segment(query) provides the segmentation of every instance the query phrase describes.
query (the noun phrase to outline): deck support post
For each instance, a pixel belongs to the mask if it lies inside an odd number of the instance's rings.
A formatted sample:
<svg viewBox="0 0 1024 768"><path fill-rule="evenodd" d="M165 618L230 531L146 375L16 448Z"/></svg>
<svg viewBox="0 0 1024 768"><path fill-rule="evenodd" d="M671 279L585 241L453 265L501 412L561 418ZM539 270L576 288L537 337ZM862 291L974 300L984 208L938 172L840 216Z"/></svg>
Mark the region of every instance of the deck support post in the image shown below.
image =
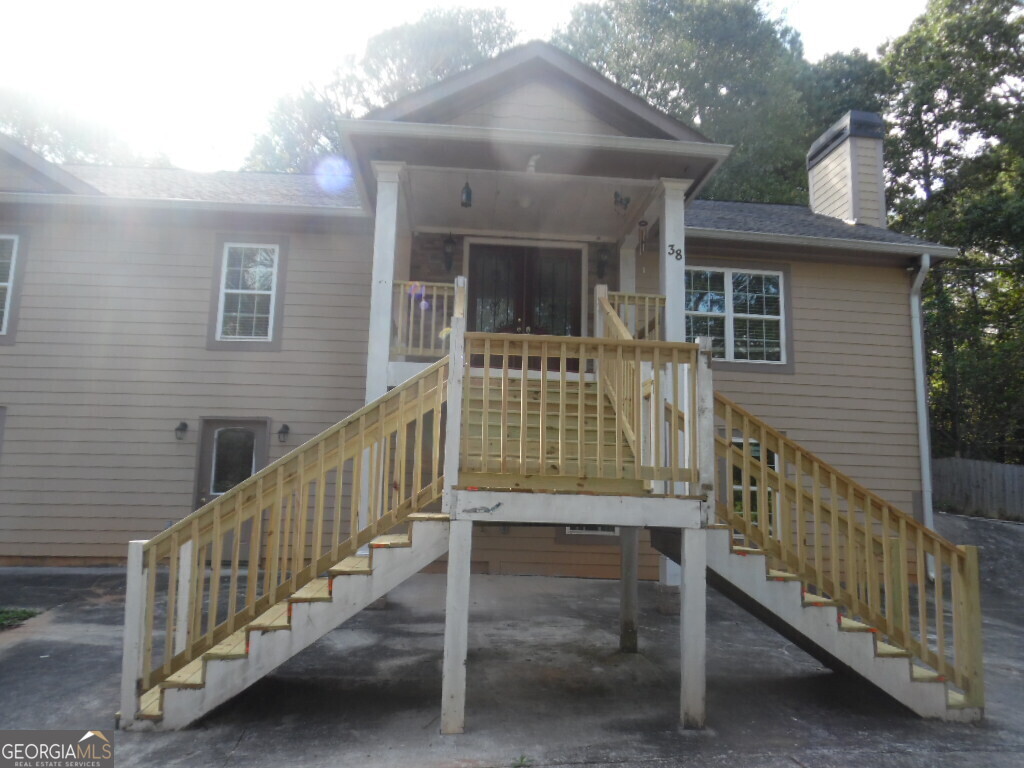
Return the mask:
<svg viewBox="0 0 1024 768"><path fill-rule="evenodd" d="M139 699L138 680L143 676L143 652L144 646L146 599L146 576L143 555L144 540L134 540L129 543L127 561L127 572L122 660L119 727L126 730L136 723L136 717L139 707Z"/></svg>
<svg viewBox="0 0 1024 768"><path fill-rule="evenodd" d="M620 527L621 570L620 635L620 651L627 653L638 653L638 556L639 528L632 526Z"/></svg>
<svg viewBox="0 0 1024 768"><path fill-rule="evenodd" d="M681 536L682 583L680 589L681 710L681 721L684 728L701 730L705 723L706 673L706 567L707 563L706 542L706 528L682 528Z"/></svg>
<svg viewBox="0 0 1024 768"><path fill-rule="evenodd" d="M190 539L180 546L178 556L178 568L176 590L177 597L174 624L173 651L175 655L181 653L188 647L191 611L194 597L190 588L192 581L191 577L194 564L194 541Z"/></svg>
<svg viewBox="0 0 1024 768"><path fill-rule="evenodd" d="M443 663L441 729L441 734L458 734L464 732L465 714L466 668L472 530L473 521L454 519L450 521L447 572L445 628Z"/></svg>

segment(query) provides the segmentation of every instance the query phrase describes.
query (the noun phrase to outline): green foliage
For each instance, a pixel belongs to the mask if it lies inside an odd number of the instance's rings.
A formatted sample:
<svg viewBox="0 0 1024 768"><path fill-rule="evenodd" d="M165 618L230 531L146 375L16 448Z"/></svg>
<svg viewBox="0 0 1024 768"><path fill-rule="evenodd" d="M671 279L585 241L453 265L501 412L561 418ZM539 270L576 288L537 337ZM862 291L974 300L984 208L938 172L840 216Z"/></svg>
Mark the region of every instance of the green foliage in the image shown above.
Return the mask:
<svg viewBox="0 0 1024 768"><path fill-rule="evenodd" d="M517 34L502 9L486 10L451 9L429 11L419 21L389 29L370 39L364 56L358 61L350 60L338 69L325 87L306 86L298 95L281 98L270 116L268 132L257 138L244 166L248 170L310 172L324 155L343 154L336 119L358 116L478 64L511 47Z"/></svg>
<svg viewBox="0 0 1024 768"><path fill-rule="evenodd" d="M0 608L0 630L13 628L18 626L28 619L35 616L40 612L28 609L4 608Z"/></svg>
<svg viewBox="0 0 1024 768"><path fill-rule="evenodd" d="M940 267L928 282L925 293L933 450L937 456L953 455L1024 464L1024 278L1024 150L1022 85L1024 81L1024 8L1019 0L931 0L926 11L885 53L884 65L894 85L887 98L892 129L887 147L890 206L895 215L895 228L960 248L962 258Z"/></svg>
<svg viewBox="0 0 1024 768"><path fill-rule="evenodd" d="M819 134L850 110L861 110L871 112L882 112L884 108L884 95L891 90L887 73L880 62L857 49L851 52L830 54L817 63L809 65L798 82L813 130Z"/></svg>
<svg viewBox="0 0 1024 768"><path fill-rule="evenodd" d="M806 202L805 154L813 131L798 83L806 67L798 34L767 16L756 0L615 0L604 4L578 5L568 26L556 34L552 42L666 112L694 126L714 141L736 145L732 157L705 192L706 197L767 202Z"/></svg>

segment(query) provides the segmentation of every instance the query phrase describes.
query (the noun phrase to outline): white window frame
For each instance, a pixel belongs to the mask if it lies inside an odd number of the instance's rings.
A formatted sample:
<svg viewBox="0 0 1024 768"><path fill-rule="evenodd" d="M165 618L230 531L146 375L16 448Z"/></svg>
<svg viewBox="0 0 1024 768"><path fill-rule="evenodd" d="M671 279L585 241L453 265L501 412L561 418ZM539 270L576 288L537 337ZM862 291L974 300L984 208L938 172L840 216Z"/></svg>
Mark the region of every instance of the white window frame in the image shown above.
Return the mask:
<svg viewBox="0 0 1024 768"><path fill-rule="evenodd" d="M216 318L216 332L215 337L216 341L238 342L272 342L274 338L274 329L276 310L278 279L280 268L280 246L276 243L232 242L224 242L221 271L218 307ZM258 291L226 288L226 276L228 261L228 255L231 248L260 248L273 250L274 265L270 295L270 303L267 336L224 336L223 331L224 309L226 293L230 293L242 295L265 295L267 291Z"/></svg>
<svg viewBox="0 0 1024 768"><path fill-rule="evenodd" d="M725 322L725 357L714 357L723 362L760 365L783 365L787 363L787 344L786 305L787 299L784 275L781 271L744 268L708 267L697 265L687 265L686 272L719 272L724 274L725 302L725 313L717 313L685 311L685 317L723 318ZM734 319L774 320L777 316L780 327L780 360L761 360L739 359L734 356L735 352ZM737 273L751 275L771 276L778 278L779 288L779 316L736 313L733 310L733 275ZM684 301L686 288L684 281Z"/></svg>
<svg viewBox="0 0 1024 768"><path fill-rule="evenodd" d="M10 323L11 308L13 304L13 297L18 254L19 236L12 234L0 234L0 240L9 240L13 242L11 266L7 278L7 282L0 282L0 287L7 287L4 305L0 307L3 311L2 318L0 318L0 336L7 335Z"/></svg>

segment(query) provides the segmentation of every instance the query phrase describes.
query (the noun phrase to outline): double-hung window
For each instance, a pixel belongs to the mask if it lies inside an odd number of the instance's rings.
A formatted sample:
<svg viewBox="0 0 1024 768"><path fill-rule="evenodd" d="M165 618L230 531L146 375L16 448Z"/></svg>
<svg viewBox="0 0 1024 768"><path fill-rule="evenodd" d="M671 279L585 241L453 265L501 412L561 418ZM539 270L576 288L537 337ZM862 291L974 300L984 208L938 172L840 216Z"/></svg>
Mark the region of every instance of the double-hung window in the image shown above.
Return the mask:
<svg viewBox="0 0 1024 768"><path fill-rule="evenodd" d="M8 334L11 328L11 319L13 300L15 271L17 267L18 236L0 234L0 337Z"/></svg>
<svg viewBox="0 0 1024 768"><path fill-rule="evenodd" d="M216 337L217 341L230 341L269 342L273 340L280 253L277 244L265 244L228 242L224 243Z"/></svg>
<svg viewBox="0 0 1024 768"><path fill-rule="evenodd" d="M723 268L698 268L686 269L685 289L686 341L692 341L699 337L711 337L713 357L724 361L786 363L783 281L781 272Z"/></svg>

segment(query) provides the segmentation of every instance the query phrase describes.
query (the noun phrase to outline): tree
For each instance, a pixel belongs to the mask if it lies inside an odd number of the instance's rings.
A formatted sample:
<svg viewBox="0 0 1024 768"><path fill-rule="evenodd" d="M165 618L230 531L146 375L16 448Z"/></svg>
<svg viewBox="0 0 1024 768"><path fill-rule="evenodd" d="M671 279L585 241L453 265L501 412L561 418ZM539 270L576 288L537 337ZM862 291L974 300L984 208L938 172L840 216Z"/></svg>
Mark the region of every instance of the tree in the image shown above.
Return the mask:
<svg viewBox="0 0 1024 768"><path fill-rule="evenodd" d="M298 95L280 98L269 119L269 131L257 138L244 167L249 170L310 172L324 156L343 154L336 120L360 115L482 62L512 46L517 34L502 9L486 10L449 9L429 11L417 22L393 28L370 39L364 56L358 61L345 62L325 87L306 86Z"/></svg>
<svg viewBox="0 0 1024 768"><path fill-rule="evenodd" d="M871 58L857 48L848 53L838 52L825 56L821 61L809 65L798 82L813 131L819 133L825 130L849 110L861 110L871 112L883 112L885 95L891 90L888 74L880 61Z"/></svg>
<svg viewBox="0 0 1024 768"><path fill-rule="evenodd" d="M896 228L960 248L961 258L936 270L926 286L925 303L927 326L933 448L936 455L956 455L1024 464L1024 316L1024 203L1019 192L1024 186L1024 99L1024 8L1019 0L930 0L926 12L886 50L883 63L894 85L886 100L892 128L887 146L890 203Z"/></svg>
<svg viewBox="0 0 1024 768"><path fill-rule="evenodd" d="M698 128L712 140L736 145L733 155L704 194L709 197L767 202L806 202L807 184L804 158L812 129L798 82L806 67L798 33L765 15L757 0L616 0L603 4L585 4L575 8L569 25L554 36L553 43L673 116Z"/></svg>
<svg viewBox="0 0 1024 768"><path fill-rule="evenodd" d="M80 119L67 111L46 103L27 93L11 89L0 89L0 131L51 161L56 163L126 165L167 165L166 158L142 158L136 155L125 142L116 137L109 129Z"/></svg>

